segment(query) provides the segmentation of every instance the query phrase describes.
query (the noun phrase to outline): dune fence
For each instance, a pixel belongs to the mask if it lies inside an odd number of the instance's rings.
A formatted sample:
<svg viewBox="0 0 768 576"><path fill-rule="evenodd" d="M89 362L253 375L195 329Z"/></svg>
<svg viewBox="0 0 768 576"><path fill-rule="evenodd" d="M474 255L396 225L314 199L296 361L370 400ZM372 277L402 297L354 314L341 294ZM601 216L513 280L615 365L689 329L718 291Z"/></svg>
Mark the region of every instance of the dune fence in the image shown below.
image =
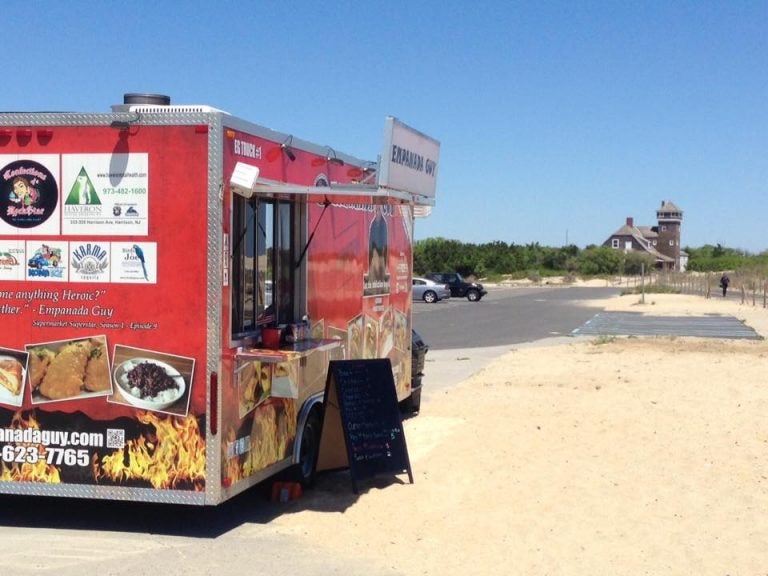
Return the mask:
<svg viewBox="0 0 768 576"><path fill-rule="evenodd" d="M700 295L706 298L715 297L722 297L722 290L720 286L721 273L673 272L656 272L645 278L646 284L661 286L685 294ZM768 278L763 274L751 272L728 272L730 283L727 293L729 298L740 298L742 304L748 304L754 306L768 307Z"/></svg>

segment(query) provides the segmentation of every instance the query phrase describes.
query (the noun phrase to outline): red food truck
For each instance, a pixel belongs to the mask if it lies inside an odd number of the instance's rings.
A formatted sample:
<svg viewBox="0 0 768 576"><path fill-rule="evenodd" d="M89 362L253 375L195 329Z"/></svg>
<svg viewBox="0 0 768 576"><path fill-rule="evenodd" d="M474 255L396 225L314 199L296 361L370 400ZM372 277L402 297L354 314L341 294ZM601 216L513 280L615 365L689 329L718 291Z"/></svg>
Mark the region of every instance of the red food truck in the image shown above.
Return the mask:
<svg viewBox="0 0 768 576"><path fill-rule="evenodd" d="M125 94L124 102L103 113L0 112L0 493L215 505L290 467L305 485L313 481L321 426L323 394L329 362L336 359L390 358L399 401L411 393L411 285L414 218L429 213L435 198L439 143L389 116L385 122L383 153L378 161L366 161L252 123L208 106L173 105L165 95Z"/></svg>

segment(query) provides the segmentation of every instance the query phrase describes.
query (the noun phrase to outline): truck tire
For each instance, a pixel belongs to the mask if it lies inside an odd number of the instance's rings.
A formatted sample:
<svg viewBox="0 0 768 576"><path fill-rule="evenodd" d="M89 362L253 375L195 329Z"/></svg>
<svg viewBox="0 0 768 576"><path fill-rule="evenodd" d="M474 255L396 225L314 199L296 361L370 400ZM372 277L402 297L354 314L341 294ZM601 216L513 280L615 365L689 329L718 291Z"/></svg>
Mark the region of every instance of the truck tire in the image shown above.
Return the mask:
<svg viewBox="0 0 768 576"><path fill-rule="evenodd" d="M481 297L478 291L474 289L470 289L467 293L467 297L468 301L472 302L476 302L480 300L482 298Z"/></svg>
<svg viewBox="0 0 768 576"><path fill-rule="evenodd" d="M313 409L308 416L303 429L301 436L299 452L299 461L294 468L294 479L301 484L303 488L309 488L314 485L316 478L316 466L319 453L321 432L322 430L322 420L319 410Z"/></svg>
<svg viewBox="0 0 768 576"><path fill-rule="evenodd" d="M429 290L424 292L423 297L424 302L429 303L433 303L437 301L437 294L433 291Z"/></svg>

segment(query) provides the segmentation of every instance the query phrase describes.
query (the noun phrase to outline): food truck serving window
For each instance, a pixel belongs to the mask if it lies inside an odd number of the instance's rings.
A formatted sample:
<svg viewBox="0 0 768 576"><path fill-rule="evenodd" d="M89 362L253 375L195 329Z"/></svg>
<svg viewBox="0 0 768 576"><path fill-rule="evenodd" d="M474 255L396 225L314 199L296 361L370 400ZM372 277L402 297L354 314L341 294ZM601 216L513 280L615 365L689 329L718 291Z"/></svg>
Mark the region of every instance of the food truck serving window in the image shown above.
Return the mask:
<svg viewBox="0 0 768 576"><path fill-rule="evenodd" d="M292 264L294 260L292 240L293 236L293 207L291 203L252 198L247 199L234 194L233 200L232 247L232 339L237 340L254 335L261 326L293 322L294 268Z"/></svg>

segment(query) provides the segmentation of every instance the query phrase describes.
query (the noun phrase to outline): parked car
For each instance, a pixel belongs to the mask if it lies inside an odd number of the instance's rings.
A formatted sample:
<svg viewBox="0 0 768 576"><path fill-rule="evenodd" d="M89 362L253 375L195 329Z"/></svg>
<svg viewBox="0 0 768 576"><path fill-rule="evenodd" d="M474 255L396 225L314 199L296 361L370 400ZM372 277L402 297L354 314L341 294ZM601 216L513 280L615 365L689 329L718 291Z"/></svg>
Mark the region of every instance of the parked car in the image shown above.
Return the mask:
<svg viewBox="0 0 768 576"><path fill-rule="evenodd" d="M416 331L412 329L412 362L411 385L411 395L401 402L401 409L405 412L413 414L420 412L420 408L422 385L422 380L424 373L425 357L429 349L428 345Z"/></svg>
<svg viewBox="0 0 768 576"><path fill-rule="evenodd" d="M430 279L415 277L412 280L412 300L422 300L428 303L433 303L443 299L450 298L451 294L449 287L443 284L440 284Z"/></svg>
<svg viewBox="0 0 768 576"><path fill-rule="evenodd" d="M480 301L487 293L482 284L467 281L458 273L452 271L447 273L431 273L427 275L427 278L438 283L448 285L452 297L466 297L469 301L474 302Z"/></svg>

